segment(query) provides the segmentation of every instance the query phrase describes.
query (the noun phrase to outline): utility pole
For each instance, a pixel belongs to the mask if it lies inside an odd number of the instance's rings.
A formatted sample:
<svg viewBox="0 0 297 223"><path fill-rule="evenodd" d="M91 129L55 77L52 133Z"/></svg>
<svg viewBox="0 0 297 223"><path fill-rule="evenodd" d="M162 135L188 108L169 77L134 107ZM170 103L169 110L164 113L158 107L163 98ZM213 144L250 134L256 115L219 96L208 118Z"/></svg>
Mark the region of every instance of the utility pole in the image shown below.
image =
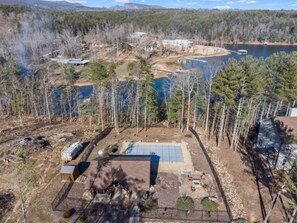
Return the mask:
<svg viewBox="0 0 297 223"><path fill-rule="evenodd" d="M265 218L263 223L268 223L268 220L271 214L272 210L274 207L277 200L281 194L282 193L286 192L285 188L284 190L285 185L283 185L276 195L275 195L273 199L271 208L270 209Z"/></svg>

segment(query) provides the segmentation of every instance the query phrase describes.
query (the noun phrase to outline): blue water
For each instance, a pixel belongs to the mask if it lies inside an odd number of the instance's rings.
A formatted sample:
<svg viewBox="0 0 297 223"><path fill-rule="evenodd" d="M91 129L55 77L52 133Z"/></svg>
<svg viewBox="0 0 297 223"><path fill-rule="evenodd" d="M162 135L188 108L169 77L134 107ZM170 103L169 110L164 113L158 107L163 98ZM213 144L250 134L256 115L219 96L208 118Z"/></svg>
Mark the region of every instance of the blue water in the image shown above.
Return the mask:
<svg viewBox="0 0 297 223"><path fill-rule="evenodd" d="M225 56L221 56L198 58L207 62L205 63L197 61L190 61L192 60L185 61L185 67L189 69L192 68L200 68L203 77L207 76L212 68L216 66L215 70L219 70L223 65L226 62L231 58L238 60L244 59L248 55L252 55L253 57L260 58L266 58L270 56L274 53L283 51L287 53L297 51L297 46L275 46L253 45L240 44L238 45L225 45L225 48L230 50L235 51L242 49L249 51L247 55L239 55L235 53L230 54ZM169 83L169 78L161 78L154 80L153 85L157 95L158 100L163 100L165 95L164 90L168 89ZM80 95L84 98L89 97L92 92L92 86L85 86L80 88Z"/></svg>
<svg viewBox="0 0 297 223"><path fill-rule="evenodd" d="M282 52L290 53L296 51L297 51L297 46L275 46L255 45L240 44L238 45L225 45L225 48L229 50L236 51L243 49L248 51L248 54L244 55L240 55L235 53L228 54L230 55L220 56L210 57L200 58L198 58L207 62L205 63L198 61L192 61L190 60L185 63L186 68L200 68L203 77L207 76L209 73L211 68L209 67L218 67L214 69L220 69L223 65L225 63L230 59L233 58L239 61L243 59L248 55L250 55L256 58L264 58L264 59L270 56L275 53Z"/></svg>

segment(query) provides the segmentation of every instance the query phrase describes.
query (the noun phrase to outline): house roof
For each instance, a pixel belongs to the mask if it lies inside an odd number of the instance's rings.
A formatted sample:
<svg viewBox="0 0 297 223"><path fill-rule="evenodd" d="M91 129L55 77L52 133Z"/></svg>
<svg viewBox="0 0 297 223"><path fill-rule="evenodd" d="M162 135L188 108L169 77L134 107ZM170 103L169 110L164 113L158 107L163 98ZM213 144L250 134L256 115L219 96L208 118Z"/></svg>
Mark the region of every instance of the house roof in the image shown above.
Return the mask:
<svg viewBox="0 0 297 223"><path fill-rule="evenodd" d="M279 148L279 146L281 143L280 135L279 134L276 126L272 119L268 118L261 121L261 122L257 139L257 147L260 148L266 149L273 148Z"/></svg>
<svg viewBox="0 0 297 223"><path fill-rule="evenodd" d="M126 156L112 156L104 158L98 158L92 161L87 171L87 178L86 182L85 189L89 189L93 188L99 190L104 190L110 186L114 183L119 183L124 186L129 188L129 190L139 190L148 191L150 186L150 157Z"/></svg>

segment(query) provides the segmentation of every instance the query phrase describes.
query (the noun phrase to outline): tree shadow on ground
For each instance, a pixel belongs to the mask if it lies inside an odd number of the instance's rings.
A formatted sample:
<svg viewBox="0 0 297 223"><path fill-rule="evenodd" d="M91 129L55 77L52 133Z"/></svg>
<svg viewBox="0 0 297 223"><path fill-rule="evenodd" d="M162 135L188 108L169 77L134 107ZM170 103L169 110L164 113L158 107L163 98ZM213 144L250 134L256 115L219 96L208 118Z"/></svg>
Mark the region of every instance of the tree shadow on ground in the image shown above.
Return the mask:
<svg viewBox="0 0 297 223"><path fill-rule="evenodd" d="M261 187L265 186L268 190L272 201L274 195L279 191L284 182L284 175L283 171L279 171L272 169L268 161L259 150L252 145L256 144L259 127L260 126L256 126L250 130L248 137L246 141L241 137L241 144L238 149L241 158L246 167L244 171L249 174L254 176L254 182L256 183L257 187L262 216L264 221L266 215L266 211L270 208L269 203L265 208L265 202L261 191Z"/></svg>
<svg viewBox="0 0 297 223"><path fill-rule="evenodd" d="M13 205L15 200L15 196L11 193L7 192L9 193L0 193L0 220L5 219L3 219L5 214L13 209Z"/></svg>

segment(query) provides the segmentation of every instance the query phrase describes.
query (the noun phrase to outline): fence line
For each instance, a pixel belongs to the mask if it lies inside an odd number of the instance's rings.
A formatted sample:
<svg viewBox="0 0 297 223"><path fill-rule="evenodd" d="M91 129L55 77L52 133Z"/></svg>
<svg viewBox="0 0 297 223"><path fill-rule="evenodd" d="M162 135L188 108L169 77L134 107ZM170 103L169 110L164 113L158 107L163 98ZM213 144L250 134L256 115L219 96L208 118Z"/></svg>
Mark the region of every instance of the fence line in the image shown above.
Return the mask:
<svg viewBox="0 0 297 223"><path fill-rule="evenodd" d="M70 182L65 182L60 190L57 194L55 198L54 199L51 204L52 210L56 210L60 203L66 198L74 183L73 181L68 181Z"/></svg>
<svg viewBox="0 0 297 223"><path fill-rule="evenodd" d="M222 211L208 212L203 210L199 210L195 209L188 212L183 212L175 208L158 208L158 209L147 212L141 213L141 215L140 215L142 219L153 219L174 220L180 220L196 222L230 222L230 218L228 212L226 211Z"/></svg>
<svg viewBox="0 0 297 223"><path fill-rule="evenodd" d="M216 181L220 192L224 202L230 220L233 219L231 210L230 208L221 183L219 178L214 167L210 158L201 140L196 131L192 128L190 128L191 133L194 135L198 142L202 150L209 165L211 169L213 175Z"/></svg>
<svg viewBox="0 0 297 223"><path fill-rule="evenodd" d="M99 141L105 137L111 132L112 128L113 127L108 127L106 128L101 132L92 140L91 140L89 144L85 149L82 154L80 160L79 158L79 163L82 162L86 162L89 157L91 153L92 152L94 147Z"/></svg>
<svg viewBox="0 0 297 223"><path fill-rule="evenodd" d="M179 210L175 208L160 208L146 212L142 212L137 215L140 219L145 220L170 220L182 222L186 221L195 222L212 222L229 223L231 222L228 213L225 211L221 211L209 212L202 210L195 209L188 212L184 212ZM124 209L119 206L116 209L115 206L107 205L96 205L87 208L83 210L82 215L87 216L90 223L92 219L96 219L99 217L115 218L120 221L127 218L131 217L131 213L129 214L129 209Z"/></svg>

